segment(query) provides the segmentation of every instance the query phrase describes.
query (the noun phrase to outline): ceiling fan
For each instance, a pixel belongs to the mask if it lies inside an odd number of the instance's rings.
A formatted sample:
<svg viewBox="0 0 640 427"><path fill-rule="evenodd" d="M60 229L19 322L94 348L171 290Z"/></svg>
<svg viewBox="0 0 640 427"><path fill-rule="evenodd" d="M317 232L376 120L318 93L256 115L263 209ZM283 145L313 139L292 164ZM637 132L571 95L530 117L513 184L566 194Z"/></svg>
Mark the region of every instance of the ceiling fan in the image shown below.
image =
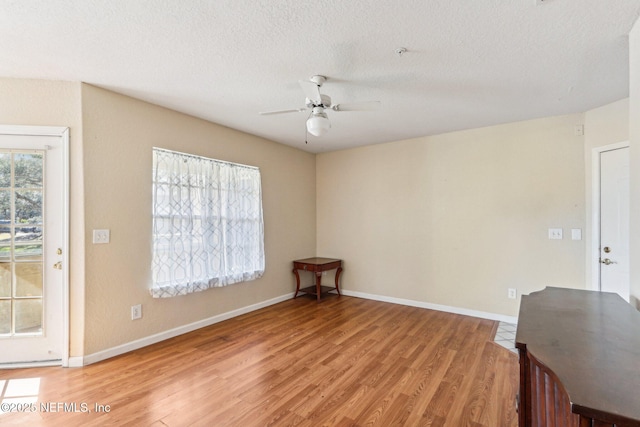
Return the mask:
<svg viewBox="0 0 640 427"><path fill-rule="evenodd" d="M306 97L305 102L305 108L263 112L258 113L261 115L269 115L286 113L311 111L310 115L306 122L307 131L314 136L321 136L327 133L331 126L325 110L332 110L337 112L342 111L369 111L378 109L380 106L380 101L376 101L341 104L333 104L329 96L320 93L320 88L327 78L321 75L313 75L306 81L301 79L299 83Z"/></svg>

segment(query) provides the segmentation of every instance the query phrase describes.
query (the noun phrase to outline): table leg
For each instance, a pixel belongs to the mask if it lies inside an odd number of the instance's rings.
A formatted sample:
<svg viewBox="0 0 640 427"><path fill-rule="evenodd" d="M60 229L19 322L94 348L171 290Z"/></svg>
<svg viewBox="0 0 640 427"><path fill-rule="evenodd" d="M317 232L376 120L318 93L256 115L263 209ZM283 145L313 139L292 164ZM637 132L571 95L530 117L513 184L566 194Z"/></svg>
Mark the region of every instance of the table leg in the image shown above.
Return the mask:
<svg viewBox="0 0 640 427"><path fill-rule="evenodd" d="M321 288L322 272L317 272L315 273L316 277L316 283L317 301L319 302L321 298Z"/></svg>
<svg viewBox="0 0 640 427"><path fill-rule="evenodd" d="M296 291L294 297L295 298L296 298L300 289L300 278L297 269L293 269L293 273L295 274L296 278Z"/></svg>
<svg viewBox="0 0 640 427"><path fill-rule="evenodd" d="M335 275L335 285L338 295L341 296L340 290L339 287L339 278L341 274L342 270L342 267L338 267L338 268Z"/></svg>

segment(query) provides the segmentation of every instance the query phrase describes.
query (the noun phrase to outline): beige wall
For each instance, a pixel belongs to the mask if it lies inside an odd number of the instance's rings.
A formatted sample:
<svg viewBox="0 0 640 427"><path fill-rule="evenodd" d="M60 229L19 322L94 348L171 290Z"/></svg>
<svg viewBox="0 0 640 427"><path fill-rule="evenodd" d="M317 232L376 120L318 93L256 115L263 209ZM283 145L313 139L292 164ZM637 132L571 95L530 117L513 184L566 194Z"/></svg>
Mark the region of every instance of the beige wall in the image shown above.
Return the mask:
<svg viewBox="0 0 640 427"><path fill-rule="evenodd" d="M86 319L85 354L89 354L292 292L294 288L294 278L291 272L291 261L302 255L312 255L315 249L315 159L314 155L88 85L82 85L82 98L84 135L86 280ZM259 166L262 176L265 231L266 272L261 279L174 298L154 300L149 294L151 247L151 151L154 146L250 165ZM91 231L97 228L111 229L111 243L104 245L91 244ZM142 303L143 319L130 321L130 306Z"/></svg>
<svg viewBox="0 0 640 427"><path fill-rule="evenodd" d="M80 94L80 83L0 78L0 124L9 125L58 126L69 127L70 143L70 231L69 266L70 288L70 356L83 356L84 338L84 218L82 155L82 128Z"/></svg>
<svg viewBox="0 0 640 427"><path fill-rule="evenodd" d="M640 119L640 64L640 21L637 21L629 35L630 45L630 99L629 112L630 116L629 125L630 155L630 224L630 263L631 285L631 300L640 310L640 221L637 220L640 216Z"/></svg>
<svg viewBox="0 0 640 427"><path fill-rule="evenodd" d="M571 241L570 228L585 228L584 137L574 135L574 126L585 122L583 113L522 122L322 154L317 156L317 255L344 258L345 266L342 285L347 290L510 316L517 315L519 300L507 299L507 289L512 287L525 294L548 286L585 287L584 241ZM546 235L549 227L562 227L565 233L564 240L550 241Z"/></svg>
<svg viewBox="0 0 640 427"><path fill-rule="evenodd" d="M629 98L625 99L585 112L585 192L586 214L585 251L586 273L586 288L593 288L593 277L592 273L594 258L599 256L592 251L593 211L593 178L592 173L593 149L630 140L629 139Z"/></svg>
<svg viewBox="0 0 640 427"><path fill-rule="evenodd" d="M640 111L640 78L634 79L634 64L640 64L640 30L632 40L632 97L582 114L548 118L322 154L317 156L84 84L0 78L0 124L70 126L71 143L71 217L70 244L71 311L70 356L84 356L292 292L291 259L314 255L344 258L343 288L353 291L515 316L519 301L506 299L506 289L514 286L521 294L540 289L546 285L584 287L589 229L591 148L627 139L628 109ZM153 145L261 167L263 179L267 268L263 279L177 298L159 300L149 297L151 149ZM640 167L640 128L631 121L632 163ZM92 245L90 232L97 227L111 229L111 244ZM563 227L566 235L563 241L548 241L548 227ZM640 230L632 223L632 256L639 254ZM632 181L632 209L640 213L640 188ZM583 228L585 241L575 242L568 238L570 228ZM143 319L130 321L130 306L143 304ZM632 268L633 293L640 296L640 274ZM574 125L585 123L585 137L573 136Z"/></svg>

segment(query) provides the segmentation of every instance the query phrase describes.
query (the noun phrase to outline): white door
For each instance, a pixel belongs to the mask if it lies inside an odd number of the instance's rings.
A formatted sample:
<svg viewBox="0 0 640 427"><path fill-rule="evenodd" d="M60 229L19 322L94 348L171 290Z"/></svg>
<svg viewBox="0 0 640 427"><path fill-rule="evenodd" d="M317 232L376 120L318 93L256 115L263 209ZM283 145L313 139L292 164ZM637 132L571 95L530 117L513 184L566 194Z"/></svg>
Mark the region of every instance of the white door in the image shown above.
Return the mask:
<svg viewBox="0 0 640 427"><path fill-rule="evenodd" d="M44 363L60 365L68 354L64 349L69 335L65 333L66 313L66 275L63 270L66 259L66 163L67 131L53 135L34 135L20 134L22 130L37 129L61 129L57 128L36 128L0 127L0 348L0 364Z"/></svg>
<svg viewBox="0 0 640 427"><path fill-rule="evenodd" d="M628 301L630 295L629 272L629 147L600 152L600 245L599 249L600 283L600 290L606 292L615 292Z"/></svg>

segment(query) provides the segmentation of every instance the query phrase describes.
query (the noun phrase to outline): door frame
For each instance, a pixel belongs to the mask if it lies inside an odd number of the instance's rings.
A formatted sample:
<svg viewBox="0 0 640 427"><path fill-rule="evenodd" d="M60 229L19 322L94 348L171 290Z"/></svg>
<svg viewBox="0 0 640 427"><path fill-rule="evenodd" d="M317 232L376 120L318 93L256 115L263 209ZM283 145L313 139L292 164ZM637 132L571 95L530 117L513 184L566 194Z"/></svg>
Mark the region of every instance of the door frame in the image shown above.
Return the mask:
<svg viewBox="0 0 640 427"><path fill-rule="evenodd" d="M38 126L0 125L0 134L7 135L32 136L47 136L60 137L62 144L62 151L63 191L62 198L63 210L62 214L63 238L63 245L62 264L64 267L61 272L62 274L62 311L63 327L62 336L62 352L61 363L63 367L69 367L69 272L69 170L69 127ZM42 365L37 363L13 364L10 367L22 367L37 366Z"/></svg>
<svg viewBox="0 0 640 427"><path fill-rule="evenodd" d="M592 195L591 216L592 220L591 237L591 246L589 249L589 259L591 263L591 283L587 285L589 289L599 291L601 290L600 275L601 266L599 261L600 257L600 243L601 226L600 222L601 218L600 210L601 194L600 196L601 186L601 177L600 156L604 152L631 147L628 140L612 144L592 148Z"/></svg>

